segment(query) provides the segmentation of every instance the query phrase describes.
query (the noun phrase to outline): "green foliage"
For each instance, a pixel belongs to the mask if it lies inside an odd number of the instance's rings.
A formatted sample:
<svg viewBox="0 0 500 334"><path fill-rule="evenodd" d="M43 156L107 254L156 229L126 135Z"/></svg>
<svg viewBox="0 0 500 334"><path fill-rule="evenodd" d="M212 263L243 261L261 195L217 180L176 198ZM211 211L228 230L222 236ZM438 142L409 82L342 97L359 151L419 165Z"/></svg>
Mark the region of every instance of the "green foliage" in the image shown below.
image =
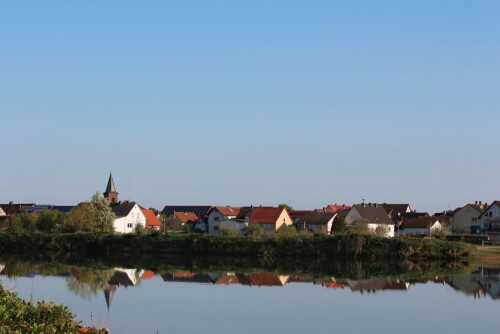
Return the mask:
<svg viewBox="0 0 500 334"><path fill-rule="evenodd" d="M379 237L387 237L389 232L390 232L390 228L388 226L380 225L375 229L375 235Z"/></svg>
<svg viewBox="0 0 500 334"><path fill-rule="evenodd" d="M96 223L92 219L89 209L90 203L88 202L82 202L75 207L67 216L64 224L61 228L61 232L86 232L97 231Z"/></svg>
<svg viewBox="0 0 500 334"><path fill-rule="evenodd" d="M182 224L181 231L187 233L193 232L192 231L192 230L190 226L186 224L184 224L183 226Z"/></svg>
<svg viewBox="0 0 500 334"><path fill-rule="evenodd" d="M63 306L44 301L36 303L26 302L19 298L13 293L6 291L0 284L0 333L31 333L35 334L56 333L77 333L81 328L74 319L75 316L70 312L68 308ZM102 331L89 329L88 333L105 333Z"/></svg>
<svg viewBox="0 0 500 334"><path fill-rule="evenodd" d="M220 234L222 235L229 236L236 236L237 234L237 233L231 226L225 225L220 225L218 229Z"/></svg>
<svg viewBox="0 0 500 334"><path fill-rule="evenodd" d="M102 232L114 232L114 228L113 223L116 218L115 215L111 209L108 200L101 196L100 192L96 192L92 198L88 209L88 213L90 218L96 225L98 229Z"/></svg>
<svg viewBox="0 0 500 334"><path fill-rule="evenodd" d="M347 228L344 217L340 215L337 214L334 219L333 221L332 228L332 232L335 233L341 233L347 230Z"/></svg>
<svg viewBox="0 0 500 334"><path fill-rule="evenodd" d="M290 225L290 226L284 224L277 230L277 234L281 236L293 236L298 234L298 233L297 229L293 226Z"/></svg>
<svg viewBox="0 0 500 334"><path fill-rule="evenodd" d="M147 229L142 225L141 224L137 224L134 229L134 233L138 235L142 235L146 233L147 233Z"/></svg>
<svg viewBox="0 0 500 334"><path fill-rule="evenodd" d="M293 211L294 210L293 207L287 204L286 204L282 203L284 204L279 204L278 207L281 208L285 208L289 213L289 211Z"/></svg>
<svg viewBox="0 0 500 334"><path fill-rule="evenodd" d="M249 225L244 227L243 229L243 233L248 236L261 236L265 234L265 230L264 229L261 225L257 224L249 224Z"/></svg>
<svg viewBox="0 0 500 334"><path fill-rule="evenodd" d="M160 214L161 231L180 231L182 230L182 226L181 222L176 219L173 215L169 217L168 217L164 214Z"/></svg>
<svg viewBox="0 0 500 334"><path fill-rule="evenodd" d="M37 216L33 213L29 213L25 212L23 213L19 213L13 216L10 220L8 229L9 231L18 233L21 232L25 232L32 233L37 231Z"/></svg>
<svg viewBox="0 0 500 334"><path fill-rule="evenodd" d="M355 219L349 227L349 231L356 234L371 234L371 232L368 227L368 220L360 218L356 219Z"/></svg>
<svg viewBox="0 0 500 334"><path fill-rule="evenodd" d="M38 219L36 223L38 230L42 232L49 233L59 229L63 226L65 219L65 214L60 211L55 210L53 211L43 211Z"/></svg>

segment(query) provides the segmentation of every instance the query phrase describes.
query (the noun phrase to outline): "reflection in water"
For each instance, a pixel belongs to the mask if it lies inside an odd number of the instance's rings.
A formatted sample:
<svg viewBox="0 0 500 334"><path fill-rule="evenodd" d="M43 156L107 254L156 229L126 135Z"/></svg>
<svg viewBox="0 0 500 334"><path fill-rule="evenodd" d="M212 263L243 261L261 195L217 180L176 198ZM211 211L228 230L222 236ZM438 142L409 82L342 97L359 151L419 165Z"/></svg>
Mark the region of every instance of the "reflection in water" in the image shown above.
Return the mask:
<svg viewBox="0 0 500 334"><path fill-rule="evenodd" d="M402 280L393 278L353 279L336 279L335 277L319 278L297 275L281 275L265 272L237 273L233 272L219 273L215 272L207 273L196 273L188 271L179 271L160 274L152 271L132 268L116 268L100 270L82 267L71 267L67 270L54 273L54 267L47 273L43 267L33 267L25 268L19 264L14 264L11 271L10 265L0 264L0 275L5 275L17 277L34 277L38 275L65 277L68 289L82 299L87 300L103 292L108 312L117 289L140 286L142 280L146 280L158 276L162 278L164 282L191 283L213 285L236 285L264 287L282 287L288 284L307 283L331 289L349 289L354 292L365 293L375 293L376 291L393 290L408 291L412 285L432 282L450 285L453 289L478 298L488 295L493 299L500 299L500 268L481 267L467 275L454 275L431 278Z"/></svg>

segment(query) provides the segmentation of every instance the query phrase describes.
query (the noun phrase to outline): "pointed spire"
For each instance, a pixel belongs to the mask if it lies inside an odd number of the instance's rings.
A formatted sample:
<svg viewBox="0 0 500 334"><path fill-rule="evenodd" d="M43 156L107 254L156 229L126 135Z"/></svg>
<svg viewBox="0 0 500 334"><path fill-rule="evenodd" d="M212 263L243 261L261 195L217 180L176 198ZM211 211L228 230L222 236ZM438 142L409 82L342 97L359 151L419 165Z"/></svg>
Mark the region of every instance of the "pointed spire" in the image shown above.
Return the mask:
<svg viewBox="0 0 500 334"><path fill-rule="evenodd" d="M117 287L111 284L108 284L107 288L105 289L104 290L104 294L108 311L109 313L110 308L114 293Z"/></svg>
<svg viewBox="0 0 500 334"><path fill-rule="evenodd" d="M118 198L118 193L116 190L116 189L112 175L111 171L110 174L106 189L104 193L103 192L104 197L108 199L111 202L117 202Z"/></svg>

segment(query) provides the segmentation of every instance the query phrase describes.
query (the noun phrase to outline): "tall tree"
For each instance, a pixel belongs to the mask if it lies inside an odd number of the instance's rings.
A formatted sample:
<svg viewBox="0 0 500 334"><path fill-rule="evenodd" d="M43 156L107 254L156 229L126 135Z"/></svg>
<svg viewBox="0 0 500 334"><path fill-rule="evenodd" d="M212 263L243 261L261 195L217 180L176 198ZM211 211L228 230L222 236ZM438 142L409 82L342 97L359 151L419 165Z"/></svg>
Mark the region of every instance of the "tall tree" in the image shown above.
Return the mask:
<svg viewBox="0 0 500 334"><path fill-rule="evenodd" d="M281 203L283 204L279 204L278 207L280 208L284 208L288 211L292 211L294 210L293 207L287 204Z"/></svg>
<svg viewBox="0 0 500 334"><path fill-rule="evenodd" d="M38 229L43 232L49 233L59 229L63 224L65 219L65 215L63 212L56 210L52 211L43 211L37 221L36 225Z"/></svg>
<svg viewBox="0 0 500 334"><path fill-rule="evenodd" d="M97 228L102 232L114 232L114 227L113 223L116 217L109 205L109 201L101 196L100 192L96 192L92 198L89 207L89 215L92 221L95 222Z"/></svg>

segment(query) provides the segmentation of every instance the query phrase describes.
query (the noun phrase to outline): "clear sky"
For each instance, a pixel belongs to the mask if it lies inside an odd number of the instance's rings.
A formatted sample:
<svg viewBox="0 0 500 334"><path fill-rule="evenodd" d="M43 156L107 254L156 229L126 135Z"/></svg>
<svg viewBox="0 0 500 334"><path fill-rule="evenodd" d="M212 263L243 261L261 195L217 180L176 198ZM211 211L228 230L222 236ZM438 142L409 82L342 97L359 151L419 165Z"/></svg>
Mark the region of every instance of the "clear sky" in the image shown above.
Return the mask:
<svg viewBox="0 0 500 334"><path fill-rule="evenodd" d="M72 204L89 199L96 190L103 192L111 169L121 198L134 200L147 207L162 207L167 204L268 205L287 203L301 210L337 203L382 202L410 202L416 210L439 211L479 200L490 202L500 198L500 1L215 1L0 1L0 8L0 201Z"/></svg>

